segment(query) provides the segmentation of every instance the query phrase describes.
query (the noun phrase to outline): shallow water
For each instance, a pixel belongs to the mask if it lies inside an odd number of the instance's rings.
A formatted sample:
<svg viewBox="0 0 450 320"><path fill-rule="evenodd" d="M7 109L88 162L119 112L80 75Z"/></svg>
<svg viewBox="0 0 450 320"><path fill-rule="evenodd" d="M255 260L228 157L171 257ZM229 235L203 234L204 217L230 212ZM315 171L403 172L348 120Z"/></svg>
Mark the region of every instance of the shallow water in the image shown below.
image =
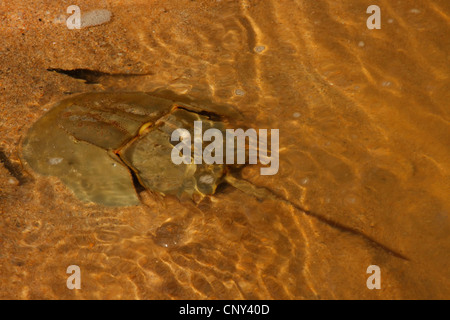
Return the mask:
<svg viewBox="0 0 450 320"><path fill-rule="evenodd" d="M82 10L107 9L114 14L110 23L86 29L70 30L62 23L67 4L55 6L52 1L21 1L0 4L1 39L0 44L0 144L4 166L0 166L0 298L16 298L233 299L387 299L450 298L450 234L449 167L450 157L449 102L450 2L444 1L379 1L382 23L380 31L366 28L368 1L353 0L343 4L336 1L132 1L76 1ZM228 186L198 204L173 198L142 194L144 205L127 208L110 208L80 202L57 178L39 176L21 169L19 160L21 140L31 125L49 109L52 103L77 92L114 90L151 91L162 87L203 100L233 104L253 128L280 128L280 170L275 176L260 176L258 166L247 166L242 173L248 181L271 189L299 207L309 209L309 215L279 200L260 201ZM47 68L101 70L91 85ZM80 265L82 290L69 290L66 286L68 265ZM380 266L382 289L370 291L366 286L368 265Z"/></svg>

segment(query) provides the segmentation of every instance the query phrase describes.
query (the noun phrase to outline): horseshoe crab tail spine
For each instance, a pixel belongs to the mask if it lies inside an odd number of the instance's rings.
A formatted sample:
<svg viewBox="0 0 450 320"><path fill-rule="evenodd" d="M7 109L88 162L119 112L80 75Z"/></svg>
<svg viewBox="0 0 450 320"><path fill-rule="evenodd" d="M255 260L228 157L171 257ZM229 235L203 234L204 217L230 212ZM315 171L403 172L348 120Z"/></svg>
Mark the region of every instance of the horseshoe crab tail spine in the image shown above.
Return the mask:
<svg viewBox="0 0 450 320"><path fill-rule="evenodd" d="M261 201L267 199L280 200L274 193L267 189L262 187L258 187L247 181L243 179L237 178L230 174L225 175L225 181L237 189L245 193L255 197Z"/></svg>
<svg viewBox="0 0 450 320"><path fill-rule="evenodd" d="M228 183L237 189L256 198L261 201L265 199L270 199L280 201L307 215L328 225L331 227L343 232L351 233L362 238L368 242L374 247L378 248L394 256L403 260L410 261L410 259L398 252L381 243L357 229L345 225L341 223L328 218L314 212L312 212L294 203L275 193L275 192L264 187L257 187L248 181L241 178L237 178L230 174L227 174L224 179Z"/></svg>

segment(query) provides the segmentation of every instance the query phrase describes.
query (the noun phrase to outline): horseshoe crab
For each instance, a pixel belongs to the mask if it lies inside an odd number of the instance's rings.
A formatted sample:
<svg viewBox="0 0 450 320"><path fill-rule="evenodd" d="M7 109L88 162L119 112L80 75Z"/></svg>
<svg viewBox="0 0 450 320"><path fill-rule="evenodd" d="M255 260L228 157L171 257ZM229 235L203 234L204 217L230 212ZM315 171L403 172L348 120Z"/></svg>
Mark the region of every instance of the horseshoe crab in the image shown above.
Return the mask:
<svg viewBox="0 0 450 320"><path fill-rule="evenodd" d="M170 141L171 133L177 128L186 128L192 132L193 121L202 121L204 128L215 128L224 131L227 117L235 117L239 115L234 109L228 106L220 106L204 103L200 106L187 100L180 102L180 98L166 91L152 94L136 92L120 93L85 93L63 100L58 103L32 126L22 144L22 161L40 174L59 177L82 201L99 203L108 206L126 206L140 204L136 186L167 195L175 195L181 198L208 195L213 194L218 186L227 176L227 166L222 164L174 164L170 157L174 144Z"/></svg>
<svg viewBox="0 0 450 320"><path fill-rule="evenodd" d="M393 255L408 260L402 254L393 250L360 231L305 209L268 189L256 186L231 174L230 165L216 164L174 164L171 159L171 152L174 147L171 141L171 134L175 128L185 128L192 132L194 121L200 120L206 128L214 128L224 131L230 118L240 116L231 106L218 106L203 102L197 104L186 98L182 98L166 91L154 93L131 92L125 93L85 93L63 100L58 103L32 126L22 143L22 163L43 175L56 176L82 200L110 206L129 206L141 203L138 194L139 188L180 197L194 197L214 194L218 185L225 181L238 189L259 199L273 199L284 203L309 216L343 232L349 232L388 252Z"/></svg>

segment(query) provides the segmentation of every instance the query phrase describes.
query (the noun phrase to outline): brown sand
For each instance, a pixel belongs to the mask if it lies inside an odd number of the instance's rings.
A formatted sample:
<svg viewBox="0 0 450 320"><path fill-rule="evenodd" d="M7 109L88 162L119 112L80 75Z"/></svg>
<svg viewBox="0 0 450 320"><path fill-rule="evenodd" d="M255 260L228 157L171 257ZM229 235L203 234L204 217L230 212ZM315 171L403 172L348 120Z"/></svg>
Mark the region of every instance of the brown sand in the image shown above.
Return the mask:
<svg viewBox="0 0 450 320"><path fill-rule="evenodd" d="M141 1L76 1L82 10L107 9L114 13L110 23L80 30L67 30L65 10L73 1L19 0L0 3L0 146L3 156L0 170L0 299L87 299L91 298L278 299L387 299L450 298L449 103L450 2L445 0L423 1L378 1L382 14L382 30L367 30L367 1L252 1ZM260 176L256 167L248 166L243 175L256 184L270 187L289 200L343 226L353 229L398 252L407 259L399 258L360 236L311 217L273 199L261 202L230 187L197 205L168 198L148 198L143 206L113 209L80 202L57 178L38 176L19 167L20 142L30 126L49 109L49 104L77 92L114 90L151 91L159 87L235 105L248 119L253 128L280 128L280 172L274 176ZM84 68L105 72L94 85L51 71L47 68L73 69ZM66 267L78 264L82 273L82 290L71 290L66 288ZM367 266L380 265L382 290L367 290Z"/></svg>

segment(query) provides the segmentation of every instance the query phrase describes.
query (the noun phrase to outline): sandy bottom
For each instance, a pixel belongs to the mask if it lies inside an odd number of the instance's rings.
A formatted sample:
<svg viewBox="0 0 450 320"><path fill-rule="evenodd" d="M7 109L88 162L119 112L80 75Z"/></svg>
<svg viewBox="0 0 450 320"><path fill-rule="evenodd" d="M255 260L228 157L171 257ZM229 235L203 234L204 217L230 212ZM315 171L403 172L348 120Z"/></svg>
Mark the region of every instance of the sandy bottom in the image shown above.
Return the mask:
<svg viewBox="0 0 450 320"><path fill-rule="evenodd" d="M142 1L76 1L82 11L106 9L113 13L110 23L71 31L65 25L67 2L17 0L0 3L0 274L0 298L5 299L335 299L450 299L450 168L449 100L450 2L446 0L424 1L377 1L382 10L380 31L366 28L367 1L249 1ZM74 93L93 91L152 91L160 87L201 99L232 104L242 113L251 128L280 128L280 171L274 176L260 176L258 166L246 166L242 176L256 184L273 190L295 204L324 218L320 220L277 200L260 201L229 186L198 204L143 194L145 205L115 209L79 201L57 177L40 176L20 166L20 143L30 126L57 101ZM68 265L80 266L82 289L70 291L66 286ZM87 69L97 71L88 82L47 70L53 68L66 70ZM369 290L366 285L369 265L381 267L381 290Z"/></svg>

